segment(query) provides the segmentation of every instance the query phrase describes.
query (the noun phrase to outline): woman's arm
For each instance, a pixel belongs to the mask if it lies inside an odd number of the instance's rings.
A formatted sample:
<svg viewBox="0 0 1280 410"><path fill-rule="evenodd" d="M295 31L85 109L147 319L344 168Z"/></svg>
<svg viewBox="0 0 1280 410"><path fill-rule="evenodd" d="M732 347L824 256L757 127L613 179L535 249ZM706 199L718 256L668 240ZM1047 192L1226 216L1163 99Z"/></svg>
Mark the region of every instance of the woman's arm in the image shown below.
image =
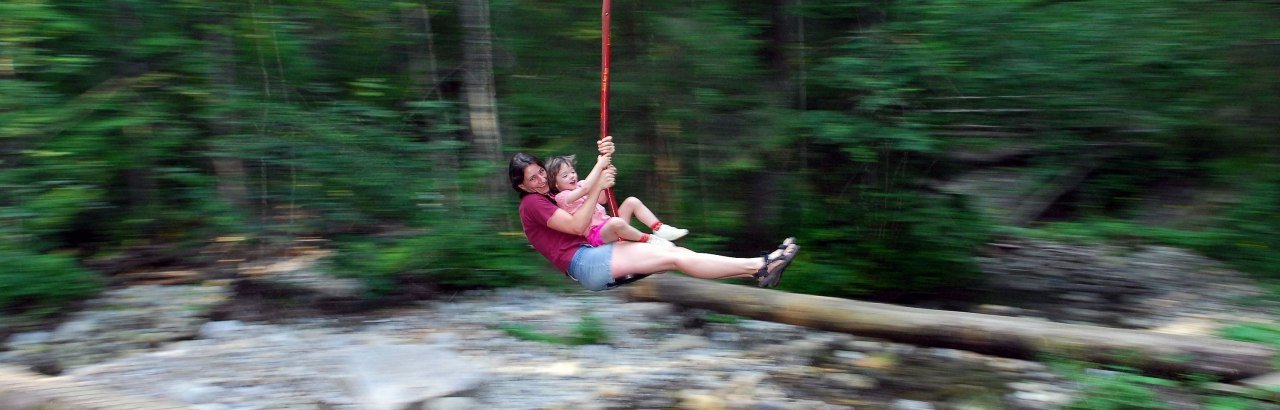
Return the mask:
<svg viewBox="0 0 1280 410"><path fill-rule="evenodd" d="M577 235L581 234L589 227L595 208L594 206L582 206L572 214L562 209L557 209L547 222L548 226L560 232ZM588 188L587 203L594 203L600 199L603 190L613 186L615 182L615 174L607 171L600 176L599 183Z"/></svg>

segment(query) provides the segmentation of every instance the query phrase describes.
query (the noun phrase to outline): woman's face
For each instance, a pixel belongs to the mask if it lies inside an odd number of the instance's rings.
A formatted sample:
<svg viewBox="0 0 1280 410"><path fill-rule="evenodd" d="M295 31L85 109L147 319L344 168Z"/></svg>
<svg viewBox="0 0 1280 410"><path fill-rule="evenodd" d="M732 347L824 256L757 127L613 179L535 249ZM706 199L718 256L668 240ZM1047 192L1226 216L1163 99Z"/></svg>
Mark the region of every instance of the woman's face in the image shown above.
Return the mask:
<svg viewBox="0 0 1280 410"><path fill-rule="evenodd" d="M545 169L537 164L530 164L524 168L524 178L522 183L518 185L523 190L530 193L545 194L549 193L548 179Z"/></svg>

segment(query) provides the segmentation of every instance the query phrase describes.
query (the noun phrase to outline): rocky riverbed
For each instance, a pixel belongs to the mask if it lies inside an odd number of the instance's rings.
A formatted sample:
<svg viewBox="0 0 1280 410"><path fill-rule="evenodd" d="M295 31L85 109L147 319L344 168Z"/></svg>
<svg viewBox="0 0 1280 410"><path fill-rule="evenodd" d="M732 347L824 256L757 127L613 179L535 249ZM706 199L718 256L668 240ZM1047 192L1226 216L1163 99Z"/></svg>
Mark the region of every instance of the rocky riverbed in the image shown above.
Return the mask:
<svg viewBox="0 0 1280 410"><path fill-rule="evenodd" d="M357 317L293 319L272 323L216 321L185 329L156 330L150 338L177 339L157 346L110 341L135 339L138 333L115 328L125 322L100 314L84 315L78 330L102 325L77 343L61 338L73 330L54 331L42 344L30 339L13 345L10 357L39 351L76 357L72 352L98 345L130 346L115 359L68 367L63 377L98 382L129 391L189 403L203 409L297 409L398 408L421 401L429 408L807 408L890 407L908 409L945 408L1052 408L1070 401L1074 383L1048 371L1044 364L986 356L961 351L924 348L780 324L721 316L660 303L626 303L606 294L559 294L536 290L501 290L463 294L451 301L439 301ZM583 331L583 321L597 324L604 336L600 344L568 345L518 339L502 329L521 324L541 334L569 336ZM138 287L109 293L118 307L147 293L174 301L175 294L200 295L211 290ZM160 316L175 313L143 309L118 311Z"/></svg>
<svg viewBox="0 0 1280 410"><path fill-rule="evenodd" d="M245 300L230 282L209 281L196 286L134 286L110 290L52 331L17 333L8 340L0 362L18 363L65 378L100 383L134 393L162 397L204 409L332 409L745 408L1038 409L1062 407L1079 397L1082 386L1039 363L980 355L964 351L928 348L685 309L664 303L629 303L610 293L509 289L460 293L449 298L359 314L281 314L297 301ZM1186 333L1211 333L1226 322L1271 320L1269 308L1242 302L1263 293L1242 276L1184 251L1156 248L1122 253L1106 248L1071 247L1034 241L1011 244L983 262L997 285L1062 297L1043 304L974 306L989 313L1046 317L1062 321L1118 323L1123 326ZM303 288L313 281L325 298L336 298L348 284L330 282L314 271L314 258L277 263L277 276ZM1184 400L1174 408L1197 408ZM1165 398L1178 404L1176 392ZM550 343L556 340L586 344Z"/></svg>

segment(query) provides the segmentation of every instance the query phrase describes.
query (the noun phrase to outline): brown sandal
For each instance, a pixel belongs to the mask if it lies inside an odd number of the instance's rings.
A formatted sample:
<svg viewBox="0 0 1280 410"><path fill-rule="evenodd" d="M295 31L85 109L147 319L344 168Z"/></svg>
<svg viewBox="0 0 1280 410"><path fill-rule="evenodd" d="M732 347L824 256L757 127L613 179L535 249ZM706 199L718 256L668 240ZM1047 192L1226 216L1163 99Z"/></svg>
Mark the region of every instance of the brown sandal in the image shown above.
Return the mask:
<svg viewBox="0 0 1280 410"><path fill-rule="evenodd" d="M800 248L799 245L795 245L795 237L790 237L783 241L778 247L778 249L784 249L783 253L775 258L771 258L769 253L762 253L764 263L758 272L754 275L759 282L759 287L770 288L775 287L781 280L783 273L798 253ZM790 246L794 246L794 251L789 254L784 251ZM770 269L770 265L781 260L781 263Z"/></svg>

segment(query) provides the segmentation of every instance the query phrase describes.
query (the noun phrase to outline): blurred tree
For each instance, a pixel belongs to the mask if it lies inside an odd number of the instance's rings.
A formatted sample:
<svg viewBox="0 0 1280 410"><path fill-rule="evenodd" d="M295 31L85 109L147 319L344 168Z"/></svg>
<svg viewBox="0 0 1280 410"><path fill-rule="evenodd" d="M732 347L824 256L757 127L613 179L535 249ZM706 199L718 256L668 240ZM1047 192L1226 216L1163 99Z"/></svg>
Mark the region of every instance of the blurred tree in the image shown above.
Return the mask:
<svg viewBox="0 0 1280 410"><path fill-rule="evenodd" d="M1276 135L1277 10L1267 1L1141 0L1127 2L813 1L658 1L614 3L612 129L619 142L620 196L641 196L668 221L695 229L685 243L699 249L745 254L794 234L808 244L789 286L796 290L846 295L959 286L977 279L971 256L993 222L979 219L962 199L933 191L931 182L968 168L952 159L957 152L1016 144L1036 146L1042 154L1029 165L1047 181L1098 154L1110 158L1084 174L1070 196L1079 215L1122 215L1145 190L1171 179L1237 187L1238 204L1220 217L1201 248L1259 271L1279 264L1266 236L1280 226L1258 216L1274 205L1274 190L1250 183L1279 160ZM341 238L345 261L391 289L404 278L462 286L523 282L545 265L515 234L514 203L499 172L509 146L534 153L591 155L598 120L599 4L563 0L284 1L37 0L0 3L0 224L7 260L38 257L55 270L70 257L97 266L141 246L166 246L200 264L194 248L219 235L245 236L261 248L302 234Z"/></svg>
<svg viewBox="0 0 1280 410"><path fill-rule="evenodd" d="M210 102L202 107L207 111L204 117L212 145L217 147L220 139L233 138L243 132L239 125L242 121L238 118L232 100L236 94L236 70L235 13L231 3L214 1L205 3L208 7L203 24L197 26L200 39L204 42L208 60L207 66L210 94ZM217 183L217 191L222 201L237 209L246 209L250 206L244 159L229 152L215 150L209 153Z"/></svg>
<svg viewBox="0 0 1280 410"><path fill-rule="evenodd" d="M478 163L492 165L495 169L503 162L502 153L502 139L500 133L497 102L492 66L493 57L488 0L463 0L460 4L462 21L465 31L464 50L464 84L469 116L472 148L477 154L475 159ZM492 200L498 198L506 189L502 179L496 178L486 178L483 184L489 188L486 193Z"/></svg>

